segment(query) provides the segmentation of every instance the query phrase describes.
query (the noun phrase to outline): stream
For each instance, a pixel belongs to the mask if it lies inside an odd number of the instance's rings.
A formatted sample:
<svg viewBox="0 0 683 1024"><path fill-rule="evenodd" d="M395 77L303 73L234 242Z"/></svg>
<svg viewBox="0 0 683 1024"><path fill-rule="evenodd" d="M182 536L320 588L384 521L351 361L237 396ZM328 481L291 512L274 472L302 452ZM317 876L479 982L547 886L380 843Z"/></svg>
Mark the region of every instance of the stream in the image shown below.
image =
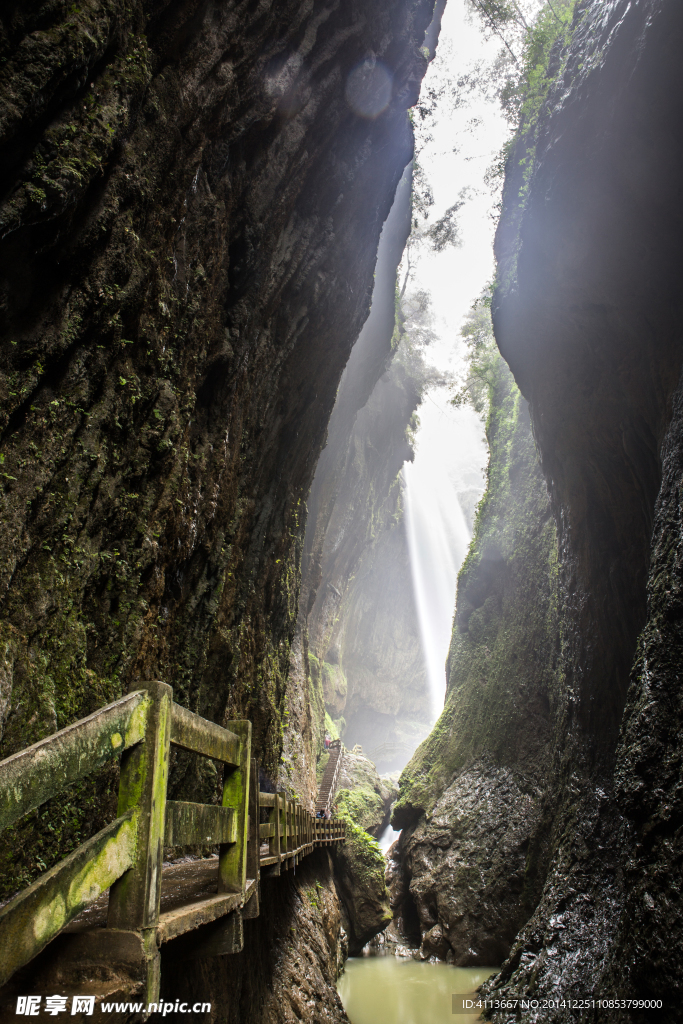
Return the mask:
<svg viewBox="0 0 683 1024"><path fill-rule="evenodd" d="M455 1021L470 1024L480 1019L479 1012L452 1014L452 995L474 995L475 990L498 969L491 968L459 968L441 963L432 963L383 955L347 959L344 972L338 982L338 991L346 1012L352 1024L451 1024Z"/></svg>

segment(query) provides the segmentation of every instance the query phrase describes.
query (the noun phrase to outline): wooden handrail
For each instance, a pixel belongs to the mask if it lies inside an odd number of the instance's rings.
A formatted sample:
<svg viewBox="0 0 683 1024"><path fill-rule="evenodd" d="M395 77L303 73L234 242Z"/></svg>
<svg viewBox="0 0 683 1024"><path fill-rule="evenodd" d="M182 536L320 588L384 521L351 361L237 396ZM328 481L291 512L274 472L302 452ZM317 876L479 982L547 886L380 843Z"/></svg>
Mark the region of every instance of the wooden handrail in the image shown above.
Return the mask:
<svg viewBox="0 0 683 1024"><path fill-rule="evenodd" d="M272 793L259 792L259 806L270 811L268 823L259 823L257 842L268 841L268 852L259 857L260 867L269 869L270 873L276 875L296 864L299 858L308 854L318 845L328 845L333 842L343 842L345 838L345 825L341 819L318 819L295 800L290 800L284 792Z"/></svg>
<svg viewBox="0 0 683 1024"><path fill-rule="evenodd" d="M0 763L0 829L8 826L114 756L122 755L117 818L0 909L0 986L34 957L86 907L109 889L107 924L115 937L127 936L139 945L141 978L147 1003L157 1002L159 989L160 944L226 915L239 915L239 926L226 924L225 939L213 935L211 950L236 951L241 930L241 916L258 916L260 868L277 875L320 846L345 840L344 822L318 819L285 793L259 793L257 764L251 760L251 722L231 722L226 730L175 704L171 687L159 681L151 683ZM163 847L218 844L217 894L160 914ZM170 746L174 745L224 763L222 806L167 800ZM269 811L269 822L260 823L261 807ZM260 855L261 840L268 841L268 854Z"/></svg>
<svg viewBox="0 0 683 1024"><path fill-rule="evenodd" d="M237 767L240 762L240 738L234 733L202 718L180 705L173 703L171 725L171 743L180 747Z"/></svg>
<svg viewBox="0 0 683 1024"><path fill-rule="evenodd" d="M75 781L101 767L108 761L143 739L149 701L145 690L132 693L0 762L0 830L4 829L60 792Z"/></svg>
<svg viewBox="0 0 683 1024"><path fill-rule="evenodd" d="M135 863L137 836L137 812L131 811L118 818L43 875L0 910L0 984L4 984L16 970L31 960L72 920Z"/></svg>

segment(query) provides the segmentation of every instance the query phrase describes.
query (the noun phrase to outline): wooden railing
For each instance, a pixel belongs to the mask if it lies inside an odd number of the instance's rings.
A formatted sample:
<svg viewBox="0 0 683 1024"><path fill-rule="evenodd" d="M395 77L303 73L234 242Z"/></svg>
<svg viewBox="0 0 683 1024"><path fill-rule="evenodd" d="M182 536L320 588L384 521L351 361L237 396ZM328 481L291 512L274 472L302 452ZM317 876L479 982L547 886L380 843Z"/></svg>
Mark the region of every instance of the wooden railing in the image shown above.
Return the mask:
<svg viewBox="0 0 683 1024"><path fill-rule="evenodd" d="M268 853L260 853L259 861L261 869L272 867L276 869L273 873L279 874L283 864L288 867L288 862L293 860L296 865L298 858L308 855L316 846L324 846L346 838L343 821L318 819L305 810L295 801L289 800L285 793L259 793L260 807L268 810L268 822L259 824L259 841L268 843Z"/></svg>
<svg viewBox="0 0 683 1024"><path fill-rule="evenodd" d="M239 914L239 941L221 947L223 952L241 949L241 918L258 916L260 871L278 875L318 847L344 841L344 823L319 820L284 793L259 793L257 764L251 758L251 722L233 721L226 730L174 703L170 685L154 682L0 763L0 831L110 760L122 756L117 818L0 909L0 986L48 945L77 915L108 892L107 929L92 929L92 942L108 957L108 947L125 944L128 961L133 948L147 1004L158 1001L161 944L228 915ZM161 913L164 847L218 845L216 892ZM169 800L167 794L170 747L175 746L224 763L224 776L221 806Z"/></svg>

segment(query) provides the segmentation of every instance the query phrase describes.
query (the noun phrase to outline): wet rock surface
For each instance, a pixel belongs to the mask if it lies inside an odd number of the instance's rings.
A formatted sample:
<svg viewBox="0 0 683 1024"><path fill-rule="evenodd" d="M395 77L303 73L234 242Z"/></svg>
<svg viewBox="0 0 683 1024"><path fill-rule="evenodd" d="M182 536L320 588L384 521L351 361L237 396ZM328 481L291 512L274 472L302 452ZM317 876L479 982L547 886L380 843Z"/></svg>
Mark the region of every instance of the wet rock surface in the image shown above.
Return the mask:
<svg viewBox="0 0 683 1024"><path fill-rule="evenodd" d="M488 966L502 963L509 953L513 939L533 907L533 888L530 893L527 872L528 848L540 816L540 793L529 781L506 767L476 762L458 774L439 799L427 818L400 835L397 853L402 865L402 893L397 885L392 892L393 912L407 922L408 932L416 914L419 925L422 957L436 956L458 966Z"/></svg>
<svg viewBox="0 0 683 1024"><path fill-rule="evenodd" d="M346 821L346 842L333 851L337 884L345 909L345 923L349 938L350 955L358 955L369 940L386 928L392 917L385 880L385 861L376 840L388 823L391 804L395 795L393 787L386 785L380 778L374 765L357 747L352 752L344 749L334 813Z"/></svg>
<svg viewBox="0 0 683 1024"><path fill-rule="evenodd" d="M392 919L392 913L385 881L385 859L376 841L347 814L345 818L346 824L346 842L334 850L335 882L345 910L344 921L349 941L349 955L357 957L370 939L385 929Z"/></svg>
<svg viewBox="0 0 683 1024"><path fill-rule="evenodd" d="M531 644L534 660L546 669L544 727L510 728L532 703L533 690L503 693L484 744L500 766L511 766L534 748L540 812L532 827L525 871L536 871L529 914L500 973L483 990L489 997L552 1000L545 1008L522 1010L518 1020L568 1022L576 1018L563 999L662 998L661 1021L678 1021L683 980L680 956L680 849L679 636L680 450L681 294L678 250L683 142L675 125L681 124L683 9L669 0L577 4L569 52L551 59L549 92L533 138L522 135L508 162L503 214L496 241L499 271L494 310L495 336L528 404L557 533L557 558L547 647ZM461 705L450 690L444 720L412 763L396 816L409 828L426 831L438 799L447 792L458 757L475 756L483 741L463 712L469 691L461 682ZM531 620L539 606L537 573L528 557L520 560L519 608ZM589 1006L582 1020L646 1022L653 1011ZM458 635L458 619L470 614L461 586L449 672L472 664ZM418 920L419 935L443 950L443 921ZM470 625L486 610L491 583L474 589ZM518 673L520 649L510 635L510 680ZM493 862L498 842L494 828L481 853ZM492 581L506 561L490 547ZM513 906L514 875L500 903ZM501 1010L491 1019L507 1024L511 1013ZM436 842L425 852L424 863L438 855ZM487 545L474 543L482 567Z"/></svg>
<svg viewBox="0 0 683 1024"><path fill-rule="evenodd" d="M338 780L338 788L334 806L340 811L346 811L353 817L354 821L375 838L379 839L389 821L391 805L397 794L396 789L391 783L387 784L378 774L374 763L362 753L361 749L357 747L350 751L344 749Z"/></svg>

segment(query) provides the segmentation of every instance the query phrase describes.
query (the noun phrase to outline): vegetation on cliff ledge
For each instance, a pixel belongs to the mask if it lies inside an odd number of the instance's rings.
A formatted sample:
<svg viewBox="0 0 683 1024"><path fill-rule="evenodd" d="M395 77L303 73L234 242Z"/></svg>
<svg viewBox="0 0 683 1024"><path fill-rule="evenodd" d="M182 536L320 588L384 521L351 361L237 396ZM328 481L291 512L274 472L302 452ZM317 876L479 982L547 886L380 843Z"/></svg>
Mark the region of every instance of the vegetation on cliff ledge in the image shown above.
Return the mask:
<svg viewBox="0 0 683 1024"><path fill-rule="evenodd" d="M459 769L480 756L492 757L496 764L515 764L532 772L544 760L548 738L548 717L554 689L554 665L558 646L557 547L555 527L530 425L527 406L502 358L497 355L491 369L490 404L486 430L490 451L486 491L478 507L472 544L458 577L456 613L447 665L448 685L445 709L431 734L419 748L400 777L400 795L392 818L395 828L404 828L433 806Z"/></svg>

